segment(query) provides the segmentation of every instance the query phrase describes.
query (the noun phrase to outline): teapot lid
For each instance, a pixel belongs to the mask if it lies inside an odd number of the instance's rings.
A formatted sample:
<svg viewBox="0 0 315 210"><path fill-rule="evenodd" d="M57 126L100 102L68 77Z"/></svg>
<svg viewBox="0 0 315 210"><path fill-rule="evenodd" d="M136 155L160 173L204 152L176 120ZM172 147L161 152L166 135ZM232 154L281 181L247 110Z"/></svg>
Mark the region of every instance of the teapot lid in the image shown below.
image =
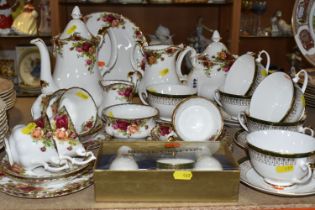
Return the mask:
<svg viewBox="0 0 315 210"><path fill-rule="evenodd" d="M221 38L219 32L216 30L213 32L212 39L213 42L207 46L207 47L203 53L208 55L206 56L210 59L217 56L218 53L222 51L228 51L226 46L221 42L220 43Z"/></svg>
<svg viewBox="0 0 315 210"><path fill-rule="evenodd" d="M66 39L70 37L74 34L86 39L89 40L93 37L92 36L88 30L85 24L81 19L82 15L78 6L75 6L72 11L71 17L72 15L72 20L68 23L60 37L60 39Z"/></svg>

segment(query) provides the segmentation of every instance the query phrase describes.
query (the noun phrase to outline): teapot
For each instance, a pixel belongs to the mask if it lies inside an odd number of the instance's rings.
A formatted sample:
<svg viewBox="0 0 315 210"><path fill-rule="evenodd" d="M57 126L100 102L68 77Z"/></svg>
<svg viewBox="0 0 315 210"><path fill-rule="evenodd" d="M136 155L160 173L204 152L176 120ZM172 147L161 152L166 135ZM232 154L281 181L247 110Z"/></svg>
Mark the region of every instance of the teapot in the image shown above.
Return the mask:
<svg viewBox="0 0 315 210"><path fill-rule="evenodd" d="M103 37L95 37L91 35L86 26L81 19L81 13L77 5L72 12L72 20L67 25L64 31L61 35L54 37L54 52L56 56L56 62L53 76L51 72L49 53L45 44L42 39L39 38L31 40L31 43L35 45L39 48L41 59L41 76L40 74L42 89L42 94L50 94L60 89L64 88L79 87L84 89L91 94L98 108L100 106L103 100L103 91L99 82L102 78L97 66L97 57L98 49L103 40ZM110 32L108 36L114 36Z"/></svg>
<svg viewBox="0 0 315 210"><path fill-rule="evenodd" d="M228 51L228 50L224 44L220 42L221 37L217 30L213 32L212 38L212 42L202 53L198 54L196 52L193 48L189 47L191 52L190 56L192 61L192 71L187 75L183 75L180 69L177 73L182 81L187 80L187 85L197 90L199 96L205 97L211 100L213 100L214 91L224 84L227 72L228 72L235 59Z"/></svg>

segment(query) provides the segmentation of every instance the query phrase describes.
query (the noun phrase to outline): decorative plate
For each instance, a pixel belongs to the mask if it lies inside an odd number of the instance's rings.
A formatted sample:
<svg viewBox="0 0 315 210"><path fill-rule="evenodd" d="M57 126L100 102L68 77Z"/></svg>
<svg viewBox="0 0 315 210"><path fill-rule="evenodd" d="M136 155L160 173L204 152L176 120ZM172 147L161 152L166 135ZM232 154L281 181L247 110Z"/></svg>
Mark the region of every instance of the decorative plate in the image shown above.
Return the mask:
<svg viewBox="0 0 315 210"><path fill-rule="evenodd" d="M134 47L139 44L142 45L147 45L147 41L139 28L131 21L125 17L119 14L107 12L99 12L97 13L92 13L84 17L84 19L89 30L94 36L99 35L105 34L103 43L100 48L98 56L98 65L101 71L104 71L107 67L113 55L115 58L113 47L107 31L111 29L113 33L116 40L117 52L117 58L116 62L112 68L105 73L104 79L109 80L129 80L130 73L134 72L137 67L135 63L140 64L143 58L140 47Z"/></svg>
<svg viewBox="0 0 315 210"><path fill-rule="evenodd" d="M307 0L296 0L295 3L292 16L292 24L294 36L296 42L301 52L308 61L313 65L315 65L315 1Z"/></svg>

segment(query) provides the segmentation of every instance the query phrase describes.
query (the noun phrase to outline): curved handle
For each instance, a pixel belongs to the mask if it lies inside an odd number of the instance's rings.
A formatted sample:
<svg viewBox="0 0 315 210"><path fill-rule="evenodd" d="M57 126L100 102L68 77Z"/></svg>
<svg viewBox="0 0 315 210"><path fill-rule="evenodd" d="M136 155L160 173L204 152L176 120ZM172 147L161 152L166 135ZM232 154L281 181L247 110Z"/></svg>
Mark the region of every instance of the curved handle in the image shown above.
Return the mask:
<svg viewBox="0 0 315 210"><path fill-rule="evenodd" d="M47 164L49 163L42 163L43 166L45 170L49 171L50 172L57 172L68 169L70 168L68 164L67 163L63 165L60 167L52 167Z"/></svg>
<svg viewBox="0 0 315 210"><path fill-rule="evenodd" d="M256 57L256 62L257 62L261 63L262 59L261 55L262 56L263 53L265 55L267 60L266 62L265 71L266 69L266 74L267 76L269 71L270 65L270 56L268 52L264 50L261 50L259 53L257 59Z"/></svg>
<svg viewBox="0 0 315 210"><path fill-rule="evenodd" d="M138 87L141 80L143 76L143 72L144 74L143 70L142 72L138 70L131 72L128 73L128 79L132 84L133 82L134 88L133 86L133 91L136 90L138 90Z"/></svg>
<svg viewBox="0 0 315 210"><path fill-rule="evenodd" d="M141 68L141 63L139 63L139 62L135 60L136 51L139 47L141 53L143 57L145 57L145 53L144 53L142 45L140 43L136 42L131 51L130 55L129 55L130 57L129 58L131 62L131 64L135 72L139 72L142 76L144 75L144 71Z"/></svg>
<svg viewBox="0 0 315 210"><path fill-rule="evenodd" d="M312 128L308 127L301 127L298 129L300 130L298 131L311 136L314 137L314 130ZM308 131L309 133L310 134L307 133Z"/></svg>
<svg viewBox="0 0 315 210"><path fill-rule="evenodd" d="M240 124L243 128L244 129L248 132L249 131L247 125L247 120L246 116L244 112L240 112L238 115L238 120Z"/></svg>
<svg viewBox="0 0 315 210"><path fill-rule="evenodd" d="M147 101L148 97L148 93L145 91L142 92L142 90L139 94L140 100L141 100L143 104L148 105L149 105L148 100Z"/></svg>
<svg viewBox="0 0 315 210"><path fill-rule="evenodd" d="M151 131L150 133L153 141L159 141L160 140L159 137L159 125L157 124Z"/></svg>
<svg viewBox="0 0 315 210"><path fill-rule="evenodd" d="M292 80L295 84L296 83L298 82L300 78L300 74L304 73L302 74L304 74L304 79L303 84L301 90L304 94L308 84L308 75L307 71L306 71L303 69L301 70L296 74Z"/></svg>
<svg viewBox="0 0 315 210"><path fill-rule="evenodd" d="M220 94L218 89L217 88L214 92L214 98L217 104L222 107L223 106L220 100Z"/></svg>
<svg viewBox="0 0 315 210"><path fill-rule="evenodd" d="M110 55L111 53L110 59L108 63L103 70L102 68L101 70L101 74L103 78L105 75L106 74L110 72L110 71L116 63L117 62L118 54L117 41L115 36L111 28L108 28L107 33L109 37L111 45L111 50ZM103 43L104 41L104 36L103 38Z"/></svg>
<svg viewBox="0 0 315 210"><path fill-rule="evenodd" d="M63 160L67 160L72 163L70 164L77 165L85 165L92 161L96 159L96 158L93 153L94 152L88 151L90 152L82 151L78 151L76 152L78 156L83 157L89 157L86 160L82 161L78 161L74 158L67 156L61 156L60 158Z"/></svg>
<svg viewBox="0 0 315 210"><path fill-rule="evenodd" d="M12 154L9 143L9 141L5 136L4 140L5 144L5 150L9 160L10 165L12 166L14 163L13 155Z"/></svg>
<svg viewBox="0 0 315 210"><path fill-rule="evenodd" d="M305 175L302 179L296 179L295 178L294 183L301 184L306 183L312 176L312 169L309 163L306 163L303 159L300 164L299 162L298 165L302 171L307 171L306 177Z"/></svg>
<svg viewBox="0 0 315 210"><path fill-rule="evenodd" d="M178 56L177 60L176 61L176 72L178 76L180 81L183 82L183 81L187 81L187 77L182 74L181 66L184 58L185 57L187 53L191 52L191 54L190 58L193 64L193 66L195 66L196 60L195 60L197 53L195 49L189 46L187 46Z"/></svg>

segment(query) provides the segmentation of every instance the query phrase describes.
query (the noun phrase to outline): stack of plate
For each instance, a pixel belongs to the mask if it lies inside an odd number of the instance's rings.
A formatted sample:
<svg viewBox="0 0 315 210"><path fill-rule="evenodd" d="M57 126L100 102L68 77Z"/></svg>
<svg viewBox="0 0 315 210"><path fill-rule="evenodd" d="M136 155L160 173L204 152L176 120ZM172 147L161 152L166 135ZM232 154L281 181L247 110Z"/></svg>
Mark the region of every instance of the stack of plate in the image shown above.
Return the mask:
<svg viewBox="0 0 315 210"><path fill-rule="evenodd" d="M306 90L304 94L306 105L310 107L315 107L315 69L306 69L307 73L308 71L309 81ZM301 87L301 84L300 85Z"/></svg>
<svg viewBox="0 0 315 210"><path fill-rule="evenodd" d="M2 175L0 181L0 191L7 194L17 197L26 198L49 198L62 196L74 193L84 189L88 187L93 184L93 168L94 162L84 165L74 166L70 169L65 170L58 172L52 173L47 171L42 167L36 168L32 171L25 170L22 166L15 164L12 167L10 164L7 156L4 156L0 163L0 172Z"/></svg>
<svg viewBox="0 0 315 210"><path fill-rule="evenodd" d="M6 104L1 98L0 101L0 149L2 149L4 145L4 139L8 130L9 130L7 117L6 110L7 110L6 108Z"/></svg>
<svg viewBox="0 0 315 210"><path fill-rule="evenodd" d="M10 109L14 106L16 99L16 91L15 91L13 82L10 80L2 78L0 78L0 98L6 103L6 107L8 111Z"/></svg>

